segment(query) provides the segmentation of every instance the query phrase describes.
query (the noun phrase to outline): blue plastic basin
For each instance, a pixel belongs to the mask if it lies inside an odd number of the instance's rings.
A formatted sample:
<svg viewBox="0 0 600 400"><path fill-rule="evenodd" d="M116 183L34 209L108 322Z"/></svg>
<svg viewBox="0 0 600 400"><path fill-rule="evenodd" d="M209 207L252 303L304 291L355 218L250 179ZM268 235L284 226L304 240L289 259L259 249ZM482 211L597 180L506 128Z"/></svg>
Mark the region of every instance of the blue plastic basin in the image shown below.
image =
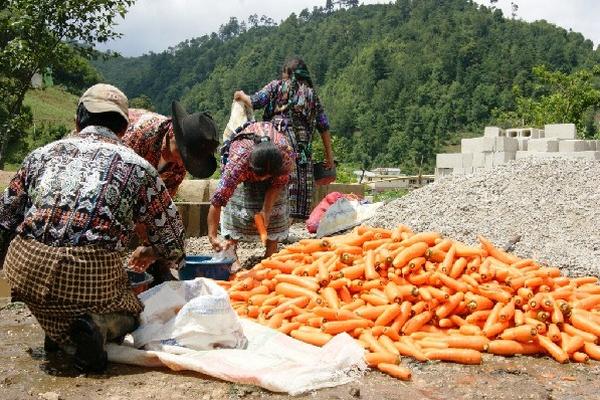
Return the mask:
<svg viewBox="0 0 600 400"><path fill-rule="evenodd" d="M179 280L191 280L197 277L204 277L219 280L228 280L230 276L230 268L235 260L233 259L228 259L218 262L210 261L212 257L211 256L198 255L194 256L186 256L185 261L185 265L179 271Z"/></svg>

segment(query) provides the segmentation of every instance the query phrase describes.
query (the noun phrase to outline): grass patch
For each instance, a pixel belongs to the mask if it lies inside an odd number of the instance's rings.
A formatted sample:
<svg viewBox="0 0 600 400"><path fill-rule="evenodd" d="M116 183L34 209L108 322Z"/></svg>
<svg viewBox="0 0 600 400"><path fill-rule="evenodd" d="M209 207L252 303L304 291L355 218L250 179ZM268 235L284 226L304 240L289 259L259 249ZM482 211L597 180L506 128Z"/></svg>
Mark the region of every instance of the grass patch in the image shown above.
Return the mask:
<svg viewBox="0 0 600 400"><path fill-rule="evenodd" d="M74 121L78 99L79 98L59 87L49 87L44 89L33 89L28 91L25 97L24 104L30 107L33 115L33 120L35 125L55 126L62 125L70 130L75 128Z"/></svg>
<svg viewBox="0 0 600 400"><path fill-rule="evenodd" d="M379 202L383 201L386 202L394 200L402 197L409 193L409 189L394 189L396 190L392 190L376 193L373 194L373 201L375 202Z"/></svg>

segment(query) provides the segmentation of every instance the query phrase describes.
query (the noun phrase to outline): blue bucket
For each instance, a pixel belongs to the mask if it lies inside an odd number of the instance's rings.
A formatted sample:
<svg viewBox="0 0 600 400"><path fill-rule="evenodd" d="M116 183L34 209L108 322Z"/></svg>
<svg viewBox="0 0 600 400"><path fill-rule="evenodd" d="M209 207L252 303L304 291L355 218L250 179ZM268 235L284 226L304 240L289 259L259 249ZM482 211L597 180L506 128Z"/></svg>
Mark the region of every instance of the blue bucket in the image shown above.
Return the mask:
<svg viewBox="0 0 600 400"><path fill-rule="evenodd" d="M197 277L203 277L218 280L228 280L230 276L230 268L235 260L233 259L226 259L218 262L212 261L211 262L212 256L197 255L195 256L186 256L185 261L185 265L179 271L179 280L191 280Z"/></svg>

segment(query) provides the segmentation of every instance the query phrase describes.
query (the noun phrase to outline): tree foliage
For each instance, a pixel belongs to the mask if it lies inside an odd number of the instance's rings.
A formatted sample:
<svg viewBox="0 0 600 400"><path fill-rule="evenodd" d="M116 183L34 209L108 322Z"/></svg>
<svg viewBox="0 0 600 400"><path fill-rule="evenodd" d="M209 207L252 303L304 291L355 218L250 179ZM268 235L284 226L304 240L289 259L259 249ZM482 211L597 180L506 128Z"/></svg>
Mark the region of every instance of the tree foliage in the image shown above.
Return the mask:
<svg viewBox="0 0 600 400"><path fill-rule="evenodd" d="M373 166L400 166L407 172L432 170L436 155L459 132L478 131L493 120L492 110L515 110L517 106L513 90L516 85L525 93L539 90L532 69L537 65L569 75L599 63L600 53L581 34L567 31L544 21L529 23L505 17L492 1L489 7L467 0L397 0L394 4L360 5L333 1L288 17L277 26L254 15L244 27L239 20L231 20L216 33L185 41L166 51L133 58L116 58L96 64L107 79L123 89L131 98L143 93L149 96L159 112L168 113L172 99L182 99L189 110L209 110L222 126L227 122L234 90L241 89L251 94L279 75L284 58L299 54L307 63L331 123L332 133L345 150L336 154L337 159L357 163L367 162Z"/></svg>
<svg viewBox="0 0 600 400"><path fill-rule="evenodd" d="M6 144L10 138L23 132L29 125L31 120L22 105L25 94L29 87L32 76L39 71L44 71L48 67L53 67L58 70L68 62L75 62L72 50L68 43L77 43L76 49L83 54L89 54L96 42L104 42L119 35L113 29L114 19L118 16L124 16L127 9L135 0L73 0L67 1L45 0L0 0L0 129L3 133L0 137L0 168L4 165Z"/></svg>
<svg viewBox="0 0 600 400"><path fill-rule="evenodd" d="M585 138L591 138L597 135L597 128L594 122L594 117L600 110L600 66L596 65L591 69L582 69L569 74L558 71L550 71L544 66L534 67L532 72L535 77L535 82L532 93L527 93L518 86L514 88L516 100L516 106L515 110L500 112L497 118L501 125L512 125L517 124L540 127L548 123L575 123L578 131Z"/></svg>

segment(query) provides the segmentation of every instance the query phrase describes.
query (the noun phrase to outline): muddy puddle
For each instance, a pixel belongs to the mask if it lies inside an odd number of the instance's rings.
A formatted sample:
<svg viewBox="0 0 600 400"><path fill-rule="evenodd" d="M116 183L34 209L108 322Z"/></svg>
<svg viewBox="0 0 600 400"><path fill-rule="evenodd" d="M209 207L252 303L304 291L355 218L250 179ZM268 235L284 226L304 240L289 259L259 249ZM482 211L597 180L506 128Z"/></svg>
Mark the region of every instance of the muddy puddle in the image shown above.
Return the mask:
<svg viewBox="0 0 600 400"><path fill-rule="evenodd" d="M43 333L26 307L20 303L12 304L6 299L0 299L0 398L4 400L52 398L63 399L100 399L123 400L150 399L257 399L261 398L278 399L289 397L269 392L256 387L229 383L194 373L169 371L165 369L148 369L116 364L111 364L105 375L81 375L71 367L67 358L63 354L47 355L42 349ZM562 399L577 400L600 399L597 383L600 372L600 363L561 365L547 358L521 357L504 358L485 355L481 366L465 366L439 362L417 363L405 358L402 362L413 370L413 379L409 382L401 382L371 370L355 382L341 386L308 393L294 399L388 399L407 398L412 399Z"/></svg>

